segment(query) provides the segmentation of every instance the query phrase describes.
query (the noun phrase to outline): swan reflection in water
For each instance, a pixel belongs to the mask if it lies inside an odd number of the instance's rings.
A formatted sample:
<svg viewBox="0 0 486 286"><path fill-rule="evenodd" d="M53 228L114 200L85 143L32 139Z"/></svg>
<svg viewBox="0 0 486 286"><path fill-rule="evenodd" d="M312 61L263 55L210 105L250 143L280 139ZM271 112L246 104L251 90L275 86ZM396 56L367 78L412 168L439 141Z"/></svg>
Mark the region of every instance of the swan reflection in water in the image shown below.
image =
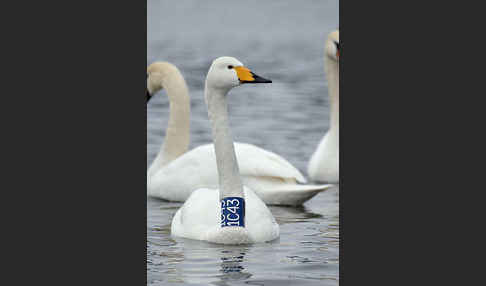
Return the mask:
<svg viewBox="0 0 486 286"><path fill-rule="evenodd" d="M252 275L244 266L245 259L245 255L249 250L249 246L235 246L227 247L226 245L225 249L220 251L221 267L219 271L223 274L217 276L221 280L210 284L217 285L227 285L226 282L229 281L245 280L249 279Z"/></svg>

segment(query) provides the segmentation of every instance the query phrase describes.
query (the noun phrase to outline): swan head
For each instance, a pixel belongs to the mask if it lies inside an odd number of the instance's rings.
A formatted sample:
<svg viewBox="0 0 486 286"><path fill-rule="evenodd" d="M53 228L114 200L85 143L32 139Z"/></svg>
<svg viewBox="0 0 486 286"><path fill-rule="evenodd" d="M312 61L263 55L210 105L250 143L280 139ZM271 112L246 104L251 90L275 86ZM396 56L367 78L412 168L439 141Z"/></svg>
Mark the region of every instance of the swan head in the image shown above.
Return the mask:
<svg viewBox="0 0 486 286"><path fill-rule="evenodd" d="M155 94L161 90L167 85L169 81L179 80L184 81L182 76L179 71L177 67L170 63L166 62L155 62L147 67L147 92L146 90L147 104L151 97ZM184 84L185 87L185 81Z"/></svg>
<svg viewBox="0 0 486 286"><path fill-rule="evenodd" d="M206 80L206 86L210 88L222 90L226 92L233 88L242 84L253 83L271 83L272 81L261 77L252 72L251 70L246 67L237 59L232 57L221 57L214 60L208 72Z"/></svg>
<svg viewBox="0 0 486 286"><path fill-rule="evenodd" d="M335 30L329 34L327 39L325 48L326 52L326 56L330 59L339 62L340 52L339 31L340 30Z"/></svg>

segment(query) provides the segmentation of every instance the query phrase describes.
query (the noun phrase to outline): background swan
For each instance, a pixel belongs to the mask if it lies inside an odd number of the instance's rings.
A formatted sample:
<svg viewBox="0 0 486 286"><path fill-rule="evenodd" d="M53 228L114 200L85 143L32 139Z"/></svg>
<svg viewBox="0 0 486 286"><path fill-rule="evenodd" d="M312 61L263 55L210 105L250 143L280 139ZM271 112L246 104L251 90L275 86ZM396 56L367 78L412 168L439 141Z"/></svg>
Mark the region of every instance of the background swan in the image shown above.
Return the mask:
<svg viewBox="0 0 486 286"><path fill-rule="evenodd" d="M260 83L271 82L255 75L234 58L228 57L222 57L215 60L210 68L206 79L205 96L212 128L213 139L219 180L219 189L198 189L193 192L180 209L176 213L172 221L171 230L172 235L188 238L226 244L240 244L270 241L276 239L279 235L279 227L270 211L260 198L249 188L244 188L239 173L239 169L229 126L226 97L229 90L243 83Z"/></svg>
<svg viewBox="0 0 486 286"><path fill-rule="evenodd" d="M202 145L187 152L190 140L190 100L186 83L179 70L172 64L165 62L155 62L148 67L147 90L148 88L147 102L153 94L162 89L166 89L170 104L170 114L164 143L148 170L147 179L147 195L171 201L184 201L188 198L192 191L198 188L218 188L218 176L214 148L212 144ZM276 154L250 144L234 143L243 184L253 190L266 204L298 205L303 203L321 191L328 189L332 185L299 185L307 181L302 174L284 158Z"/></svg>
<svg viewBox="0 0 486 286"><path fill-rule="evenodd" d="M308 174L311 179L315 181L335 183L339 182L339 51L339 31L338 30L329 34L325 47L325 67L328 83L330 106L330 128L323 138L312 156L308 166Z"/></svg>

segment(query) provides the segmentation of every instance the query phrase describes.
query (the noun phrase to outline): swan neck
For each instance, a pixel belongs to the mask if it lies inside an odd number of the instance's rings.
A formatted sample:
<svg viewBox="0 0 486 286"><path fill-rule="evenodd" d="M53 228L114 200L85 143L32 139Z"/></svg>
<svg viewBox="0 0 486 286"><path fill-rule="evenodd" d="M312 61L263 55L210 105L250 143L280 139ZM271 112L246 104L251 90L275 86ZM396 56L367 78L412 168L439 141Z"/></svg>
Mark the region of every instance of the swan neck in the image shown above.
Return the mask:
<svg viewBox="0 0 486 286"><path fill-rule="evenodd" d="M239 197L244 198L243 185L239 173L239 169L236 157L232 136L230 131L228 111L226 97L227 90L208 88L206 83L205 95L207 101L209 118L212 126L212 132L219 178L219 183L220 199L227 197Z"/></svg>
<svg viewBox="0 0 486 286"><path fill-rule="evenodd" d="M157 169L163 167L183 154L188 150L190 142L190 99L188 93L188 89L184 80L180 74L176 74L164 83L164 88L166 89L170 107L169 110L169 118L164 141L158 154L152 165Z"/></svg>
<svg viewBox="0 0 486 286"><path fill-rule="evenodd" d="M332 59L328 58L326 62L326 72L328 83L328 90L330 101L330 130L339 130L339 62Z"/></svg>

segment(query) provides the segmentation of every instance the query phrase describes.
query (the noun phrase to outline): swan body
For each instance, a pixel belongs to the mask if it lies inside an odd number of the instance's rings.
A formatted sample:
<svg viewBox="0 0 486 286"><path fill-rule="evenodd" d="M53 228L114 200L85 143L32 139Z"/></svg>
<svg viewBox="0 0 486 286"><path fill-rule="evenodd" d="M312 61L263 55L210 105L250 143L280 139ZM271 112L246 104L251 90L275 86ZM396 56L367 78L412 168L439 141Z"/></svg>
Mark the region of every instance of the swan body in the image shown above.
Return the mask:
<svg viewBox="0 0 486 286"><path fill-rule="evenodd" d="M299 205L314 196L325 188L330 186L301 185L296 182L305 183L305 179L298 170L280 156L250 144L240 143L235 143L235 149L243 184L254 190L263 201L268 204L285 205ZM176 159L163 168L159 169L154 175L148 177L148 195L171 201L185 201L190 195L194 188L218 188L218 176L214 148L213 144L207 144L195 148Z"/></svg>
<svg viewBox="0 0 486 286"><path fill-rule="evenodd" d="M190 103L187 86L180 72L174 65L164 62L157 62L150 65L148 69L148 98L162 88L166 89L170 104L170 116L165 139L160 151L147 171L147 195L166 200L184 202L196 188L206 188L213 189L218 187L218 175L216 165L215 152L213 144L208 144L200 146L188 151L190 137L189 133ZM239 166L243 184L253 190L266 204L279 205L300 205L320 192L329 188L333 185L304 185L306 179L295 167L282 157L272 152L265 150L254 145L235 142L234 146Z"/></svg>
<svg viewBox="0 0 486 286"><path fill-rule="evenodd" d="M215 60L210 67L206 80L205 95L212 131L215 159L219 185L218 189L199 188L193 191L185 202L176 213L171 223L171 234L175 236L224 244L242 244L264 242L276 239L279 235L279 227L270 211L265 204L251 189L244 187L241 179L233 142L229 126L226 100L228 91L245 82L271 82L252 73L233 57L223 57ZM194 172L194 178L200 175Z"/></svg>
<svg viewBox="0 0 486 286"><path fill-rule="evenodd" d="M251 189L244 187L244 192L246 204L246 229L242 229L238 231L224 232L220 225L220 218L221 214L219 197L219 193L217 189L199 189L192 194L184 204L176 213L172 221L171 228L171 233L175 236L226 244L246 244L254 242L261 242L273 240L279 236L279 227L273 216L263 202ZM192 227L185 227L188 225Z"/></svg>
<svg viewBox="0 0 486 286"><path fill-rule="evenodd" d="M328 86L329 92L331 113L330 118L330 128L324 136L310 159L308 166L308 176L314 181L333 183L339 183L339 31L333 31L328 37L326 42L325 53L326 60L325 62L326 72L328 79Z"/></svg>

